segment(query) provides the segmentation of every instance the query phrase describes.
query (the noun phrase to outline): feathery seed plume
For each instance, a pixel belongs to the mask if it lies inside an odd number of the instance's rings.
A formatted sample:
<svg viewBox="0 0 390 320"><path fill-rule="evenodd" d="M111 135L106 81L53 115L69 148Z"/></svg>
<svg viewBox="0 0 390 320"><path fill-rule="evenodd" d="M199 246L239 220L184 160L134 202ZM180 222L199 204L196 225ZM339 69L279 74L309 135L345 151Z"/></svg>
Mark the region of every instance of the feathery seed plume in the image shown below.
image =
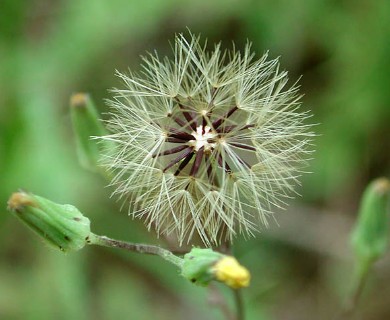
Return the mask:
<svg viewBox="0 0 390 320"><path fill-rule="evenodd" d="M256 61L248 43L243 53L234 49L224 52L218 43L212 52L206 51L206 45L201 45L199 37L191 35L189 41L181 34L176 36L173 59L159 57L157 53L144 56L141 75L131 72L127 75L117 72L125 85L125 89L114 89L114 99L108 102L112 109L107 125L111 133L100 139L114 141L117 146L114 152L107 152L103 161L105 166L115 174L112 183L116 188L115 192L125 203L129 203L131 215L144 219L149 229L154 228L158 234L175 234L180 244L188 242L197 234L208 247L225 241L231 241L236 234L253 235L261 225L266 225L273 206L284 207L284 200L292 193L308 157L311 137L310 126L303 122L310 114L299 112L300 96L296 85L286 89L288 79L287 72L279 70L279 60L267 60L267 53Z"/></svg>

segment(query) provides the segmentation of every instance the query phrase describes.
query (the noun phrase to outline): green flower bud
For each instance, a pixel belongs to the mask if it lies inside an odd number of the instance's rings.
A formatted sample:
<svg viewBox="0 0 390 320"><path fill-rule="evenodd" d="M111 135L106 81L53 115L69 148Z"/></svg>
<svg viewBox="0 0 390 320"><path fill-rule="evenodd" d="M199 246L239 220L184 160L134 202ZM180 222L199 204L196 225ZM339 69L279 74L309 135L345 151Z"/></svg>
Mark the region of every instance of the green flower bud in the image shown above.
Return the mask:
<svg viewBox="0 0 390 320"><path fill-rule="evenodd" d="M12 194L8 202L8 208L20 219L32 229L48 243L63 252L74 251L82 249L87 242L90 235L90 221L80 213L78 209L71 205L60 205L41 197L25 192L19 192Z"/></svg>
<svg viewBox="0 0 390 320"><path fill-rule="evenodd" d="M217 261L223 257L223 255L210 249L193 248L190 252L184 255L184 262L182 268L182 275L189 280L194 283L198 285L204 286L208 285L210 281L214 279L214 276L212 272L212 267Z"/></svg>
<svg viewBox="0 0 390 320"><path fill-rule="evenodd" d="M77 93L72 96L70 100L72 122L75 135L79 160L82 166L89 170L96 171L98 167L97 165L100 155L99 146L96 140L91 139L92 136L99 136L107 133L99 118L98 113L92 101L88 95L84 93Z"/></svg>
<svg viewBox="0 0 390 320"><path fill-rule="evenodd" d="M222 253L215 252L210 249L193 248L191 251L184 256L184 262L182 266L182 275L192 282L198 285L204 286L208 285L210 281L214 280L222 282L235 289L249 286L250 276L249 271L238 263L234 257L221 254Z"/></svg>
<svg viewBox="0 0 390 320"><path fill-rule="evenodd" d="M385 178L381 178L372 182L366 189L363 195L359 212L358 220L351 238L354 249L358 258L368 262L372 262L383 256L387 248L389 233L389 219L390 181Z"/></svg>

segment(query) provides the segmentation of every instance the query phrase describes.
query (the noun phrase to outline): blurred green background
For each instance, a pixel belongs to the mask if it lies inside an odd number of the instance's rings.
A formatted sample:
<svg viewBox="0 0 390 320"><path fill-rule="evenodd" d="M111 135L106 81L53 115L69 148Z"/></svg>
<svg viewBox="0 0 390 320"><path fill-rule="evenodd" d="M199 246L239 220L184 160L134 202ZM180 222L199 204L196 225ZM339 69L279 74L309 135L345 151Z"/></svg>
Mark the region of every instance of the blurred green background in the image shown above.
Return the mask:
<svg viewBox="0 0 390 320"><path fill-rule="evenodd" d="M60 203L72 203L92 220L94 232L125 240L158 243L157 238L146 230L140 221L132 221L114 200L109 198L111 190L103 179L83 170L78 164L67 102L71 94L81 91L90 93L102 113L108 111L102 100L111 97L106 89L120 84L113 71L139 68L140 55L155 49L164 54L170 54L170 44L176 32L186 32L187 27L194 33L200 33L212 43L222 40L227 48L233 40L240 49L249 38L258 57L268 49L272 58L280 56L282 67L290 72L293 82L302 75L303 110L312 110L317 135L315 157L299 191L303 197L292 201L287 211L276 215L277 222L254 239L237 239L234 250L241 262L251 270L253 278L251 286L243 292L248 319L331 319L339 310L348 287L353 263L347 237L354 219L362 191L368 182L379 175L390 177L390 2L386 0L303 1L273 0L200 0L196 1L174 0L105 0L63 1L37 0L26 1L2 0L0 8L0 319L223 319L222 312L208 303L214 294L208 289L196 287L179 277L176 269L159 258L92 247L73 254L64 255L48 248L6 210L6 202L11 193L22 188ZM359 307L360 319L390 319L390 257L386 256L376 267L363 294L364 303ZM230 291L221 290L231 304Z"/></svg>

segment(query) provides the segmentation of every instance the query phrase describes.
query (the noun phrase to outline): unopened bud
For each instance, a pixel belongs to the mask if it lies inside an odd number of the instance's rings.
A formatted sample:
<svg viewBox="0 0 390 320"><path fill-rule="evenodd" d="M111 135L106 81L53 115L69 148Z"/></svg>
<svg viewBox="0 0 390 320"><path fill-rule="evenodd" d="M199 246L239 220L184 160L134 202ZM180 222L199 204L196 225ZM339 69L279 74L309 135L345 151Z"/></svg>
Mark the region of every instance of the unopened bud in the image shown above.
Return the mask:
<svg viewBox="0 0 390 320"><path fill-rule="evenodd" d="M234 257L221 254L210 249L193 248L189 253L184 256L184 262L182 268L182 275L194 283L202 286L206 286L213 280L222 282L235 289L249 286L250 276L249 271L238 263Z"/></svg>
<svg viewBox="0 0 390 320"><path fill-rule="evenodd" d="M385 253L388 244L389 230L390 181L385 178L381 178L372 182L366 189L363 195L359 212L358 220L351 239L357 256L361 259L369 261L374 261L379 258Z"/></svg>
<svg viewBox="0 0 390 320"><path fill-rule="evenodd" d="M41 197L25 192L18 192L11 195L8 204L8 208L20 219L32 229L49 244L64 252L80 250L87 243L90 232L90 221L80 213L78 209L71 205L60 205Z"/></svg>
<svg viewBox="0 0 390 320"><path fill-rule="evenodd" d="M237 289L249 286L250 278L250 274L248 270L244 267L238 263L238 262L234 257L230 256L226 256L222 258L214 265L213 270L216 280L224 283L232 288Z"/></svg>
<svg viewBox="0 0 390 320"><path fill-rule="evenodd" d="M75 136L76 137L77 151L80 163L84 167L89 170L96 171L98 167L97 165L100 155L99 146L96 140L94 140L90 137L99 136L107 133L103 125L99 119L98 113L93 102L88 94L82 93L73 94L70 100L72 122Z"/></svg>

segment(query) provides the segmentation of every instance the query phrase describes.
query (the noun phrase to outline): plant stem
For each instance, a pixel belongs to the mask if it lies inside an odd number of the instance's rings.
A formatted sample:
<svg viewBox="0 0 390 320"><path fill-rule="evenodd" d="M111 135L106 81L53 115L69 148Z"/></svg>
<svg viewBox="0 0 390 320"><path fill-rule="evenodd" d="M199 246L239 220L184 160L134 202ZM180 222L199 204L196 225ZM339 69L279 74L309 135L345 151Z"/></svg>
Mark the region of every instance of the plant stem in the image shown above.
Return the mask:
<svg viewBox="0 0 390 320"><path fill-rule="evenodd" d="M362 290L365 284L372 264L371 261L360 261L360 262L356 268L353 285L350 295L346 303L345 311L344 314L351 314L355 309L357 305L362 292Z"/></svg>
<svg viewBox="0 0 390 320"><path fill-rule="evenodd" d="M236 308L236 312L237 316L236 319L239 320L244 320L245 318L244 308L242 296L242 291L238 289L232 289L234 293L234 297Z"/></svg>
<svg viewBox="0 0 390 320"><path fill-rule="evenodd" d="M170 251L155 245L151 245L127 242L109 238L105 236L101 236L91 233L88 240L88 243L94 245L124 249L125 250L144 254L157 255L161 257L165 260L181 268L183 263L183 259L175 255Z"/></svg>
<svg viewBox="0 0 390 320"><path fill-rule="evenodd" d="M352 316L357 306L365 284L372 264L372 260L362 260L358 262L356 267L355 272L353 276L353 281L351 290L349 295L346 301L343 309L340 314L335 319L344 319L348 318Z"/></svg>
<svg viewBox="0 0 390 320"><path fill-rule="evenodd" d="M217 308L221 311L224 316L225 320L237 320L235 313L232 311L227 302L225 297L221 292L219 288L214 284L209 285L209 291L210 289L208 300L210 304L211 305Z"/></svg>

